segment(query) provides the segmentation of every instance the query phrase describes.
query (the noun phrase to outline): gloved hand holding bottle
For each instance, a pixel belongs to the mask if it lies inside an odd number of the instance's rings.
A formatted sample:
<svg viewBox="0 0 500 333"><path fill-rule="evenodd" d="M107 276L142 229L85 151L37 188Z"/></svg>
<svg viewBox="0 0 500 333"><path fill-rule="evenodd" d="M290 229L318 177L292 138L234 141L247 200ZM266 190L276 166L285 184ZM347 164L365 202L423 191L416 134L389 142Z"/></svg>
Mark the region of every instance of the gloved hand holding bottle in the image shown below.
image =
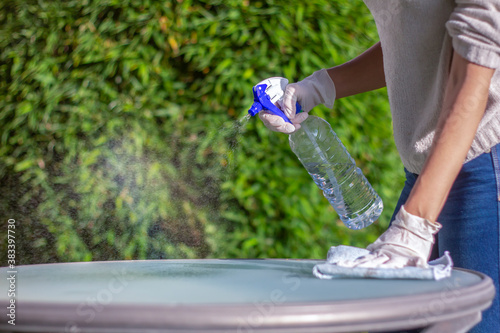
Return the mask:
<svg viewBox="0 0 500 333"><path fill-rule="evenodd" d="M323 104L332 109L335 100L336 94L335 86L326 69L322 69L317 71L303 80L286 86L282 103L279 107L290 120L292 124L286 122L280 117L265 111L259 113L260 118L268 129L275 131L289 134L294 132L300 128L300 124L307 118L309 111L319 104ZM296 114L296 105L297 101L302 106L302 113Z"/></svg>
<svg viewBox="0 0 500 333"><path fill-rule="evenodd" d="M347 151L345 147L335 133L328 122L318 117L308 117L307 112L321 102L332 106L335 97L335 87L332 80L326 70L320 70L299 83L289 85L287 78L275 77L265 79L253 87L254 102L248 111L251 116L268 112L264 117L265 125L273 130L291 134L289 138L290 146L317 185L323 192L346 226L352 229L361 229L373 223L381 214L383 207L382 201ZM299 112L305 109L300 103L306 104L305 112ZM324 85L320 84L323 80Z"/></svg>

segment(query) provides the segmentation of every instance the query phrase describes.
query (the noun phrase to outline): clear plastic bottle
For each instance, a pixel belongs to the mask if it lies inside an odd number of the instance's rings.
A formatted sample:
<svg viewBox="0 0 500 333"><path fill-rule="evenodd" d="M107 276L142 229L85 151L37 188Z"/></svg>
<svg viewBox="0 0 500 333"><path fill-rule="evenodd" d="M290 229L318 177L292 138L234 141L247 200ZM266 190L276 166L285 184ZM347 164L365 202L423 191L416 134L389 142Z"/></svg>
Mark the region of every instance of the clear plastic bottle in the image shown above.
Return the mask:
<svg viewBox="0 0 500 333"><path fill-rule="evenodd" d="M289 136L290 146L325 196L339 215L341 219L348 228L355 229L361 229L373 223L380 215L383 209L382 201L355 163L329 124L321 118L310 115L305 121L301 123L301 129ZM283 118L287 122L291 123L279 107L281 103L288 80L281 77L274 77L265 80L253 87L254 103L248 112L252 117L264 109ZM297 112L301 111L301 106L297 103Z"/></svg>
<svg viewBox="0 0 500 333"><path fill-rule="evenodd" d="M332 129L329 123L318 117L311 115L301 124L301 128L289 136L289 141L291 148L335 210L345 225L351 229L361 229L373 223L380 215L383 209L383 204L381 199L370 184L347 151L345 147Z"/></svg>

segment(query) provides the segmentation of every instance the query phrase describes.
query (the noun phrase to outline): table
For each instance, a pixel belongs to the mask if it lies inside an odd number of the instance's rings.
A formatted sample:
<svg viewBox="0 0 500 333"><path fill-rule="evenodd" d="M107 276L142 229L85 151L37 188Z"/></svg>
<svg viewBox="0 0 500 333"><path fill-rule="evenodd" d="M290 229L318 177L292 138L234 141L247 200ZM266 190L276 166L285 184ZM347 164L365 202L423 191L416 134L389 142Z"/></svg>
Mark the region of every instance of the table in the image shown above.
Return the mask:
<svg viewBox="0 0 500 333"><path fill-rule="evenodd" d="M320 280L311 275L312 267L320 260L250 259L199 259L193 260L162 260L62 263L18 266L15 283L16 295L15 326L8 324L4 313L10 303L6 291L9 287L7 267L0 268L0 306L3 310L0 331L21 332L294 332L379 332L406 328L427 327L426 332L464 332L481 320L481 312L490 306L495 293L491 279L480 273L463 269L454 269L451 277L440 281L355 279Z"/></svg>

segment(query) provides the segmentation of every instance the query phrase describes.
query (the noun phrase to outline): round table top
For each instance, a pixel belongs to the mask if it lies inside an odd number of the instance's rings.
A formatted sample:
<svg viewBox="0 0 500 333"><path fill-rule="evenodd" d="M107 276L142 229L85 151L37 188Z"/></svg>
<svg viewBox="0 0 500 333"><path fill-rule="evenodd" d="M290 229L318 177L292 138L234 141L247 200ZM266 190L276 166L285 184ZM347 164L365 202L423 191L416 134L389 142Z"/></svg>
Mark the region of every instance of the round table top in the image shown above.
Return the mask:
<svg viewBox="0 0 500 333"><path fill-rule="evenodd" d="M49 264L18 266L16 275L17 327L27 330L34 326L80 332L98 329L103 332L118 330L157 329L161 331L222 331L227 330L254 331L258 330L303 331L307 326L311 332L334 327L342 322L343 327L373 329L366 320L374 316L377 322L400 322L404 316L409 328L432 322L432 318L467 311L480 311L488 306L495 292L490 279L477 272L455 269L451 277L440 281L426 280L344 279L320 280L312 275L312 266L325 261L311 260L252 259L201 259L197 260L161 260L93 262ZM8 280L4 278L0 280L0 290L8 290ZM7 293L0 293L0 305L8 304ZM8 275L8 268L0 268L3 276Z"/></svg>

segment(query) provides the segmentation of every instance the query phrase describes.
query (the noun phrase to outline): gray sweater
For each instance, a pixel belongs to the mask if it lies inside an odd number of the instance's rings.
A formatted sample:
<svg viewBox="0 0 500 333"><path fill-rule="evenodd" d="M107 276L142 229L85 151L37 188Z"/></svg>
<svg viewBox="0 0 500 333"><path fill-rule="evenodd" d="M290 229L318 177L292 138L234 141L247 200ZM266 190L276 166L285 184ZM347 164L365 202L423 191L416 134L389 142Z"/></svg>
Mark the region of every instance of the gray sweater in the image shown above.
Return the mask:
<svg viewBox="0 0 500 333"><path fill-rule="evenodd" d="M419 174L429 152L443 101L443 97L452 57L453 50L469 61L496 70L491 82L486 110L468 154L465 162L471 160L500 142L500 0L364 0L376 22L383 52L384 67L389 99L393 120L393 128L396 145L404 165L409 171Z"/></svg>

